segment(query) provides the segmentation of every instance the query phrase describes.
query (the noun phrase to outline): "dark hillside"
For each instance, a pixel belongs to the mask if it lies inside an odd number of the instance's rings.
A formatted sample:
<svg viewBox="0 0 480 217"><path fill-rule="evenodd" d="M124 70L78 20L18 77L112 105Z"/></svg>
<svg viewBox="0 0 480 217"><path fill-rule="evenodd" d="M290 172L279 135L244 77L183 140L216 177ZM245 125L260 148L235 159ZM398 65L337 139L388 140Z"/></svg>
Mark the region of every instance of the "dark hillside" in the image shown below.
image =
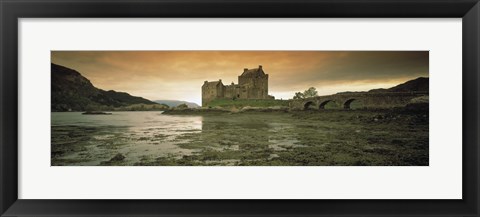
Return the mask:
<svg viewBox="0 0 480 217"><path fill-rule="evenodd" d="M418 92L416 91L423 92L428 92L429 90L429 78L427 77L420 77L413 80L410 80L404 83L398 85L391 88L386 89L380 88L382 89L373 89L368 92Z"/></svg>
<svg viewBox="0 0 480 217"><path fill-rule="evenodd" d="M114 90L106 91L94 87L92 83L78 72L72 69L52 63L51 66L51 111L75 111L98 110L107 110L123 106L126 106L136 104L156 104L156 103L141 97L132 96L128 93L112 91Z"/></svg>

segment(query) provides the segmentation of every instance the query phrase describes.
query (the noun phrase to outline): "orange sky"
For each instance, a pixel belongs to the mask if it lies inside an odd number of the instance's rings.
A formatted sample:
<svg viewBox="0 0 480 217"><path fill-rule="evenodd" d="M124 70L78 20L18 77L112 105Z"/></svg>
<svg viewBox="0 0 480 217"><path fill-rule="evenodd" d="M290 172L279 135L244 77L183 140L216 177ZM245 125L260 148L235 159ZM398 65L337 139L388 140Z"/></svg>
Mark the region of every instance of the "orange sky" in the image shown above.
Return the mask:
<svg viewBox="0 0 480 217"><path fill-rule="evenodd" d="M51 62L76 70L91 81L96 87L106 90L113 90L125 92L152 100L165 99L184 100L201 104L201 86L206 79L210 81L222 79L223 84L238 83L237 76L243 72L243 68L255 68L262 64L264 70L269 76L269 94L279 99L293 98L294 93L313 87L317 88L320 96L345 91L362 91L377 88L387 88L421 76L427 77L429 69L429 57L428 51L257 51L51 51Z"/></svg>

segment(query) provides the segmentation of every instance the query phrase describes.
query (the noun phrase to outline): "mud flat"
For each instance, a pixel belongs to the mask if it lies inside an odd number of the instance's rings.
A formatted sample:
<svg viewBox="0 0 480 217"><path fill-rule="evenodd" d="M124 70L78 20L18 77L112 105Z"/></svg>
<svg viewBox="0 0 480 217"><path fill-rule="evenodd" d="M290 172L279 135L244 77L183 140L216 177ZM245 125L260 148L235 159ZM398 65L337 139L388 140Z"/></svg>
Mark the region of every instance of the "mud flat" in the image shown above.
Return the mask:
<svg viewBox="0 0 480 217"><path fill-rule="evenodd" d="M229 165L247 166L251 165L270 166L274 165L293 166L325 166L332 165L349 166L372 165L378 166L395 165L429 165L428 111L396 110L380 110L376 111L356 110L292 111L288 112L278 109L274 111L259 110L238 112L225 110L196 111L188 110L165 112L141 112L144 121L121 122L121 126L110 127L107 120L115 115L101 117L105 124L88 125L68 124L68 120L59 125L52 126L52 165L136 165L157 166L180 165L204 165L208 166Z"/></svg>

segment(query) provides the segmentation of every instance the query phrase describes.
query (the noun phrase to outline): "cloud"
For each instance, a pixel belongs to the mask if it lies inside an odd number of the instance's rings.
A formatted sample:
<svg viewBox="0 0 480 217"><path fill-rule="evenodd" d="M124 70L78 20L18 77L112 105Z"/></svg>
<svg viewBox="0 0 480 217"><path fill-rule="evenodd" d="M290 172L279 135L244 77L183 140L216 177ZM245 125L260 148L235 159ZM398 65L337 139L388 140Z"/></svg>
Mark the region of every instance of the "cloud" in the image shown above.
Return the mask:
<svg viewBox="0 0 480 217"><path fill-rule="evenodd" d="M351 88L361 88L377 87L381 85L394 85L421 76L428 76L429 66L429 51L51 51L51 62L77 70L99 88L123 91L150 99L169 99L192 100L200 104L201 94L201 86L204 80L215 80L222 79L223 83L237 82L237 78L245 68L256 68L260 64L269 75L269 88L271 93L277 93L284 98L290 93L303 90L313 86L325 93L334 90L347 91Z"/></svg>

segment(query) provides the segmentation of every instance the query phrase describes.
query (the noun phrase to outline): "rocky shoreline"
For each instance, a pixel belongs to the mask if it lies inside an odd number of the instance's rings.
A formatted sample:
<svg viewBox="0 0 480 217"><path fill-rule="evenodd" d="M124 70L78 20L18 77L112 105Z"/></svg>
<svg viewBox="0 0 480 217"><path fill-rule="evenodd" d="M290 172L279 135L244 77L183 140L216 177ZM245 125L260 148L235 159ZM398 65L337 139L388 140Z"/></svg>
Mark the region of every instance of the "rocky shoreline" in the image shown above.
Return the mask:
<svg viewBox="0 0 480 217"><path fill-rule="evenodd" d="M318 112L324 112L353 111L351 110L335 109L313 110L315 109L304 110L292 109L288 107L277 106L271 107L247 107L239 108L225 108L221 107L207 108L203 107L197 108L184 108L182 109L174 108L164 111L163 114L179 115L200 114L228 113L232 114L241 113L258 113L256 112L265 113L263 112L283 113L296 112L294 113L303 112L313 113ZM413 103L408 105L405 107L390 108L380 109L356 109L354 110L365 111L365 110L372 111L393 111L418 112L423 112L428 111L429 107L428 103Z"/></svg>
<svg viewBox="0 0 480 217"><path fill-rule="evenodd" d="M276 106L272 107L253 107L245 106L247 107L239 108L227 108L219 107L207 108L203 107L197 108L185 108L181 109L175 108L167 110L164 111L163 114L192 114L213 113L234 113L255 112L288 112L291 110L287 107Z"/></svg>

